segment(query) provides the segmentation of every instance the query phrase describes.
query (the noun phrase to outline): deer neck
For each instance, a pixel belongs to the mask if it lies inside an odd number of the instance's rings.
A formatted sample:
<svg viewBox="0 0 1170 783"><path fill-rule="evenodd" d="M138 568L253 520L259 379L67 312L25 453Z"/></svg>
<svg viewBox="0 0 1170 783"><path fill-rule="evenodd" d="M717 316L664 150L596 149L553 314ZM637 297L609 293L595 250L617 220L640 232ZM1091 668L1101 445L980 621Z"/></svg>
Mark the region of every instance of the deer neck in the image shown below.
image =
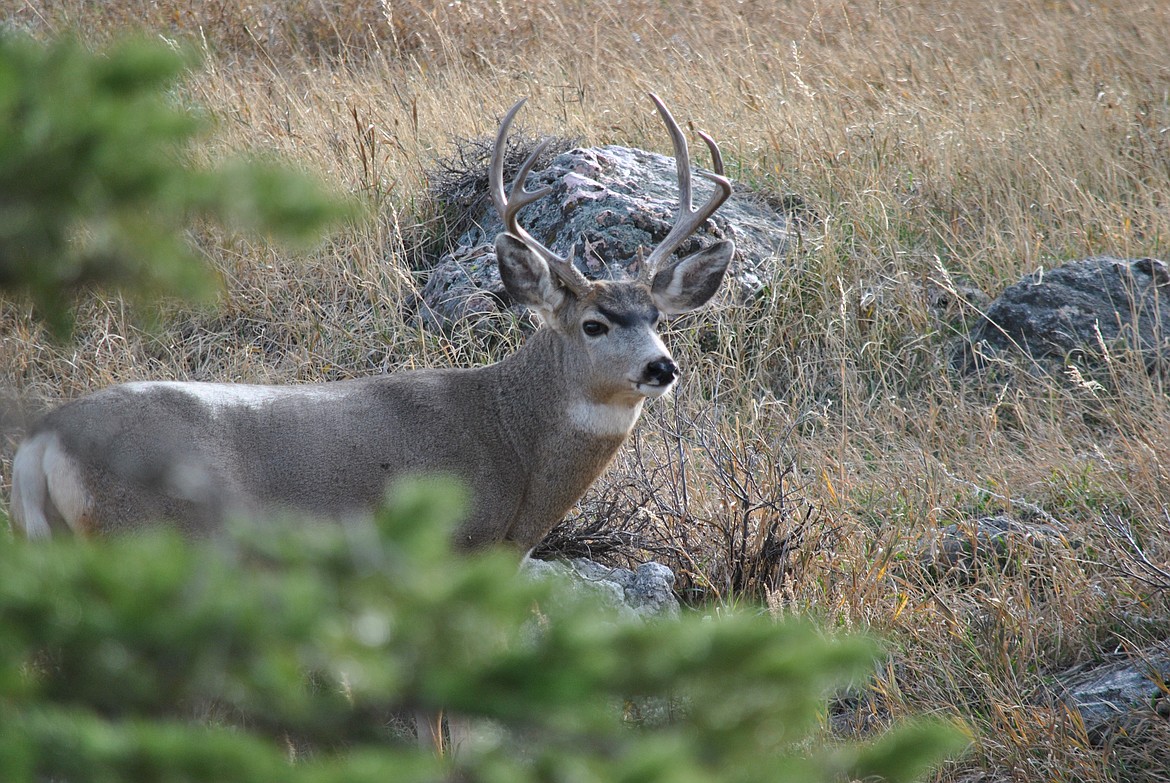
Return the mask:
<svg viewBox="0 0 1170 783"><path fill-rule="evenodd" d="M545 327L534 334L520 350L498 364L483 369L491 376L499 428L510 443L517 476L521 478L520 503L503 536L525 549L533 547L565 515L606 468L636 423L642 404L627 405L625 411L600 409L589 401L587 392L579 387L583 375L573 361L573 352L562 336Z"/></svg>
<svg viewBox="0 0 1170 783"><path fill-rule="evenodd" d="M534 433L555 434L569 444L580 439L612 441L615 449L631 432L642 411L642 399L614 401L598 400L581 382L585 374L572 360L572 355L563 336L546 327L535 332L518 351L492 368L497 371L502 415L509 420L504 424L508 429L519 433L531 429Z"/></svg>

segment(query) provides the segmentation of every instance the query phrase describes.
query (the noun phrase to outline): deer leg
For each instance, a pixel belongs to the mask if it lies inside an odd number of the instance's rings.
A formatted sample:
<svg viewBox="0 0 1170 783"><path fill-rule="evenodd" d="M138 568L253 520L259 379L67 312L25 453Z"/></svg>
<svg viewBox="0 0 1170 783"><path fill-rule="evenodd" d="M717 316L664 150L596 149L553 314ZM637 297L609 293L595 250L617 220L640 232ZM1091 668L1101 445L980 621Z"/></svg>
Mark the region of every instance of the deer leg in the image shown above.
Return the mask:
<svg viewBox="0 0 1170 783"><path fill-rule="evenodd" d="M444 753L444 740L442 727L443 721L443 712L430 712L420 710L415 713L415 722L417 738L420 749L432 749L436 755L441 757Z"/></svg>

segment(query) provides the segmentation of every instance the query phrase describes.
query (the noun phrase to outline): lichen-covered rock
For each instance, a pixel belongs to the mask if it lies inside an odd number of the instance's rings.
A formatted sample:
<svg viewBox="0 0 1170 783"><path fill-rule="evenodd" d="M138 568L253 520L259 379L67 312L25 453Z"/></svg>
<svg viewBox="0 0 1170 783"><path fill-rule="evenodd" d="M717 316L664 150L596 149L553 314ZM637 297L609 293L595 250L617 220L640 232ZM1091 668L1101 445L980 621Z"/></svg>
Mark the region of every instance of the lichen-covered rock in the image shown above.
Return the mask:
<svg viewBox="0 0 1170 783"><path fill-rule="evenodd" d="M638 274L638 261L665 237L675 220L679 204L675 159L648 151L617 146L573 149L556 157L548 167L529 176L528 186L532 189L550 185L552 192L521 212L520 221L535 238L560 255L573 254L574 263L591 279L611 279ZM504 229L493 208L489 207L474 219L475 225L458 240L456 249L440 258L422 292L420 311L425 323L441 326L453 322L474 321L512 306L495 269L494 237ZM785 252L789 237L789 220L752 193L739 189L679 250L680 257L725 238L735 239L737 249L725 287L743 297L757 292L767 278L766 265ZM710 196L714 186L702 177L693 176L694 201L699 204Z"/></svg>
<svg viewBox="0 0 1170 783"><path fill-rule="evenodd" d="M556 578L575 592L595 598L599 606L613 609L615 620L628 620L673 619L679 616L679 605L673 592L674 574L668 567L654 562L644 563L635 570L605 566L583 558L578 558L568 562L556 561L526 560L521 571L533 578Z"/></svg>
<svg viewBox="0 0 1170 783"><path fill-rule="evenodd" d="M1059 372L1069 363L1091 372L1107 355L1137 350L1150 370L1170 362L1170 274L1164 261L1149 258L1124 259L1102 256L1075 261L1053 269L1034 272L1008 288L993 302L956 355L956 365L963 371L980 370L1004 358L1025 356L1035 362L1034 368L1046 373Z"/></svg>
<svg viewBox="0 0 1170 783"><path fill-rule="evenodd" d="M1064 704L1079 716L1088 735L1095 740L1102 740L1113 731L1138 732L1144 723L1166 721L1170 716L1170 698L1166 684L1170 679L1170 643L1163 642L1122 660L1060 677Z"/></svg>

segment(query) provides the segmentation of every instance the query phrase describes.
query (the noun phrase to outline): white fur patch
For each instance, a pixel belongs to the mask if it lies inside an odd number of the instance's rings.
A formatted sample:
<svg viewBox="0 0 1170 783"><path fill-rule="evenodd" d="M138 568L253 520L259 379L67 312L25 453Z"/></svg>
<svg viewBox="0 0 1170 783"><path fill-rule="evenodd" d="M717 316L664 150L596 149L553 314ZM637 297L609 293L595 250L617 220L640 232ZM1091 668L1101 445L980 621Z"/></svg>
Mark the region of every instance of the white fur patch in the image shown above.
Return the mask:
<svg viewBox="0 0 1170 783"><path fill-rule="evenodd" d="M83 524L91 509L92 500L86 488L78 464L65 449L56 433L42 432L25 441L18 450L14 461L13 478L14 521L27 538L42 538L51 535L48 519L48 509L53 506L74 532L84 533Z"/></svg>
<svg viewBox="0 0 1170 783"><path fill-rule="evenodd" d="M258 407L275 400L293 398L318 401L340 399L344 393L329 384L312 384L280 386L170 381L146 381L123 384L126 390L137 393L146 393L156 388L170 388L183 393L203 403L213 412L227 408Z"/></svg>
<svg viewBox="0 0 1170 783"><path fill-rule="evenodd" d="M632 430L640 415L643 401L639 400L632 405L592 403L585 401L578 401L571 404L568 413L569 422L577 429L597 436L625 436Z"/></svg>
<svg viewBox="0 0 1170 783"><path fill-rule="evenodd" d="M676 381L672 381L668 384L664 385L654 385L646 383L640 383L635 386L638 392L651 399L656 399L667 395L673 388Z"/></svg>
<svg viewBox="0 0 1170 783"><path fill-rule="evenodd" d="M52 435L44 453L43 464L48 490L53 504L70 527L76 533L85 533L83 520L90 514L92 500L86 488L78 465L65 449L56 435Z"/></svg>
<svg viewBox="0 0 1170 783"><path fill-rule="evenodd" d="M672 275L671 280L664 293L669 300L673 301L683 298L684 290L685 275L681 271L676 269Z"/></svg>
<svg viewBox="0 0 1170 783"><path fill-rule="evenodd" d="M51 532L44 508L47 498L47 488L44 475L44 454L49 436L40 434L22 443L15 455L12 467L12 489L10 510L14 528L18 529L28 538L48 538Z"/></svg>

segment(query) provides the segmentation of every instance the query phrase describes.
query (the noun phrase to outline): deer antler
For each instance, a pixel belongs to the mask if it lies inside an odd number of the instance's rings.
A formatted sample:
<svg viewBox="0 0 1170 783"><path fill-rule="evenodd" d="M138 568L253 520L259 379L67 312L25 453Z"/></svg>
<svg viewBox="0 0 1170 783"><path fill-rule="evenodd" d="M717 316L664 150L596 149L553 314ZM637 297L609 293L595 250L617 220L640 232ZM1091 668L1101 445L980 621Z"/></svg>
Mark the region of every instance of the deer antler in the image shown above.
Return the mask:
<svg viewBox="0 0 1170 783"><path fill-rule="evenodd" d="M518 211L551 192L552 188L547 186L534 191L528 190L525 185L526 179L550 140L544 138L520 168L509 190L505 191L503 180L504 153L507 137L512 121L527 99L520 99L507 113L501 123L493 150L489 171L489 187L493 201L508 233L519 239L532 251L545 260L551 270L565 286L579 296L584 294L590 286L588 279L573 265L571 258L558 255L535 239L518 223Z"/></svg>
<svg viewBox="0 0 1170 783"><path fill-rule="evenodd" d="M660 264L667 258L715 212L731 194L732 188L729 180L724 175L723 160L716 142L700 130L699 135L707 145L713 158L713 174L699 173L716 184L716 191L700 209L693 208L688 146L684 134L661 99L654 93L649 94L654 102L671 136L674 147L680 195L679 213L667 236L648 256L643 266L643 276L650 279Z"/></svg>

